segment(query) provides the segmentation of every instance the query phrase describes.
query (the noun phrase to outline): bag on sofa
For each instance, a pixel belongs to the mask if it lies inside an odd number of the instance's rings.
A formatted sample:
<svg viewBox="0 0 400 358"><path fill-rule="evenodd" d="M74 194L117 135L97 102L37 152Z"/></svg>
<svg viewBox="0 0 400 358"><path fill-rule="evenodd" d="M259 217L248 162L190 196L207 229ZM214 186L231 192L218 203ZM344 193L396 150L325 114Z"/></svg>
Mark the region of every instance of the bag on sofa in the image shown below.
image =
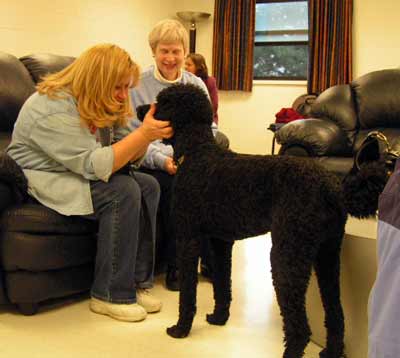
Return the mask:
<svg viewBox="0 0 400 358"><path fill-rule="evenodd" d="M380 161L385 164L388 176L393 172L396 162L400 155L400 152L396 151L392 149L389 142L386 137L382 132L376 131L371 131L363 141L360 147L355 156L354 165L357 170L361 170L360 169L362 165L370 163L374 161ZM383 147L383 150L380 149Z"/></svg>
<svg viewBox="0 0 400 358"><path fill-rule="evenodd" d="M360 218L366 218L375 215L378 204L379 197L396 165L396 161L399 157L400 153L392 149L385 135L378 131L371 131L363 141L358 151L355 153L353 166L349 173L343 180L343 191L345 201L351 215Z"/></svg>

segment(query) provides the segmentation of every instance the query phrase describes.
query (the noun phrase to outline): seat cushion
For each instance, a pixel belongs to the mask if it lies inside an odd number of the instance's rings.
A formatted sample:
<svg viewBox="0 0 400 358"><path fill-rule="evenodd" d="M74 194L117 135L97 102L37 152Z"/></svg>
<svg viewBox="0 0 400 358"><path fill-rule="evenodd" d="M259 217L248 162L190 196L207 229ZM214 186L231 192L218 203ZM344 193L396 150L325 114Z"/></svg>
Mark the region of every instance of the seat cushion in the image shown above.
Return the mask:
<svg viewBox="0 0 400 358"><path fill-rule="evenodd" d="M38 203L30 203L8 208L2 213L1 220L2 229L0 241L0 261L5 271L26 270L35 272L47 270L55 270L84 264L95 261L97 222L83 219L79 217L70 217L64 216Z"/></svg>
<svg viewBox="0 0 400 358"><path fill-rule="evenodd" d="M1 265L5 271L27 270L33 272L38 272L52 270L57 270L89 263L94 262L96 251L96 234L76 235L54 234L53 235L37 233L33 234L18 232L2 231L0 243L0 251Z"/></svg>
<svg viewBox="0 0 400 358"><path fill-rule="evenodd" d="M83 235L97 232L97 223L77 216L64 216L51 209L44 206L38 203L28 203L21 205L12 207L4 211L0 221L5 231L20 232L35 234L46 234Z"/></svg>
<svg viewBox="0 0 400 358"><path fill-rule="evenodd" d="M354 161L353 157L317 157L319 158L315 158L315 160L328 170L333 173L337 175L340 179L343 179L349 172L353 166L354 162Z"/></svg>
<svg viewBox="0 0 400 358"><path fill-rule="evenodd" d="M86 291L90 288L93 281L93 265L89 264L60 270L40 272L40 273L18 270L20 271L8 272L4 279L9 301L13 303L36 302L40 302L49 299L61 297L81 292Z"/></svg>

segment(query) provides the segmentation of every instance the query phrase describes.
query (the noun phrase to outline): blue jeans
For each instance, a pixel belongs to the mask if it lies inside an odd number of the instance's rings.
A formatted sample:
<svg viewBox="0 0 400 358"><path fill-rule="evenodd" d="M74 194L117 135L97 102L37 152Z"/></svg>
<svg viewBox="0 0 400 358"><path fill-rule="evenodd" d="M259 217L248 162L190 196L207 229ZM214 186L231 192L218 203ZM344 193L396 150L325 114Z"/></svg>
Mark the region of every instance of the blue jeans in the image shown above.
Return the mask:
<svg viewBox="0 0 400 358"><path fill-rule="evenodd" d="M116 303L136 303L136 287L143 288L151 288L153 283L155 252L155 230L156 216L160 193L159 185L153 177L142 173L135 172L133 176L116 174L111 176L109 182L95 181L90 182L94 213L85 217L98 220L99 224L94 280L91 291L93 297L106 301Z"/></svg>

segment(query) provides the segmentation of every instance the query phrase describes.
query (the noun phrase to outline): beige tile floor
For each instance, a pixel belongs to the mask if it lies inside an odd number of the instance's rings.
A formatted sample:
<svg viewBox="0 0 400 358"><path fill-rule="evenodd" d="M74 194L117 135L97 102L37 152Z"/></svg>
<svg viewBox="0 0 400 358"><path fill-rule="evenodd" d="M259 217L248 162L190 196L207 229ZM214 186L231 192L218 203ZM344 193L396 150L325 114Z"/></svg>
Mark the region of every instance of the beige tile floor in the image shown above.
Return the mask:
<svg viewBox="0 0 400 358"><path fill-rule="evenodd" d="M281 321L275 298L270 275L269 255L270 243L269 236L266 235L238 242L234 248L233 271L233 299L230 319L226 326L220 327L208 325L204 316L212 310L212 285L206 281L200 281L198 289L198 306L197 313L190 336L181 340L173 339L166 335L165 328L176 322L178 305L178 294L166 290L163 285L163 276L157 277L153 293L162 299L164 307L160 313L149 315L145 321L138 323L128 323L116 321L107 317L91 313L88 308L88 296L86 295L43 306L37 315L28 317L20 315L13 307L0 307L0 358L94 358L129 357L154 358L171 356L175 358L259 358L281 358L283 350ZM306 350L305 358L317 358L321 348L310 342Z"/></svg>

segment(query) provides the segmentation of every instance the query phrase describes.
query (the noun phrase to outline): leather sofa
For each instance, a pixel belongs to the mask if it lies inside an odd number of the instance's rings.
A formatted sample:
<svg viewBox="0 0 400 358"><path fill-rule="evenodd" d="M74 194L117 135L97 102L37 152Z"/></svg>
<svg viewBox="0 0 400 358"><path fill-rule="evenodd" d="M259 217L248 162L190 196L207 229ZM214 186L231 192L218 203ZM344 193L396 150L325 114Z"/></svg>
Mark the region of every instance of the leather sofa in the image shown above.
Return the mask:
<svg viewBox="0 0 400 358"><path fill-rule="evenodd" d="M17 202L14 178L4 178L0 156L0 304L15 304L23 314L33 314L37 312L41 302L89 290L93 279L94 262L96 253L96 242L97 226L95 222L76 217L68 217L61 215L30 198L23 202ZM50 54L35 54L19 58L0 51L0 154L10 142L12 131L20 109L24 102L35 90L35 86L43 75L61 70L73 61L73 57ZM165 241L162 236L162 230L158 229L156 241L156 274L164 270L164 247ZM222 133L218 131L216 139L221 146L229 147L229 139Z"/></svg>
<svg viewBox="0 0 400 358"><path fill-rule="evenodd" d="M0 304L14 303L23 314L33 314L37 312L40 302L89 290L93 277L94 260L96 251L96 238L97 226L95 222L75 217L63 216L31 199L18 205L9 182L0 179L1 222L0 237ZM23 57L19 59L12 55L0 52L0 150L4 149L10 141L12 130L22 104L35 90L35 85L43 74L60 70L72 62L75 58L48 54L40 54Z"/></svg>
<svg viewBox="0 0 400 358"><path fill-rule="evenodd" d="M375 71L364 75L346 85L336 85L322 92L312 104L309 114L310 118L291 122L280 128L276 134L276 140L281 146L278 154L285 155L310 156L314 158L327 168L342 178L349 172L353 165L353 158L368 133L375 130L381 131L388 139L390 144L394 150L400 150L400 68Z"/></svg>

